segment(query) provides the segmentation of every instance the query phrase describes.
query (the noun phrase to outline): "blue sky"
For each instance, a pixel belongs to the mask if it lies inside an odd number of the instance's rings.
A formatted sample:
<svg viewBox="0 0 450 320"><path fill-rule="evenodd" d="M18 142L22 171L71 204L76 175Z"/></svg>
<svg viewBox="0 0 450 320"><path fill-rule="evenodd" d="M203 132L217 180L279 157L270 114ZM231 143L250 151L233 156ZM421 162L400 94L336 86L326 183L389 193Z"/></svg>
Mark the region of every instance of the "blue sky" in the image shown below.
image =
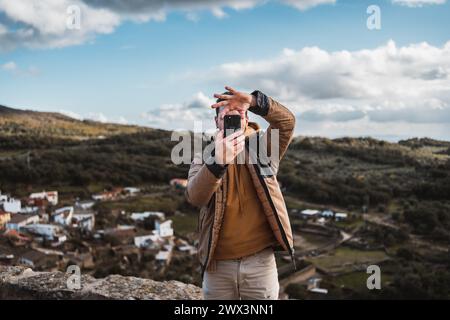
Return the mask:
<svg viewBox="0 0 450 320"><path fill-rule="evenodd" d="M163 10L164 22L149 17L160 9L151 7L133 11L131 0L127 12L81 0L73 1L63 0L68 4L81 3L81 32L49 31L47 26L42 27L31 17L17 13L21 1L3 1L0 6L0 104L18 108L65 112L77 117L154 126L170 129L189 126L187 120L198 116L206 120L212 113L207 108L209 98L226 84L245 90L261 89L292 107L304 129L297 128L298 134L331 136L352 135L369 135L393 140L416 135L429 135L436 138L450 139L449 123L442 120L450 117L449 100L450 62L446 57L450 26L450 3L440 0L434 3L417 6L417 1L394 3L390 0L378 1L322 0L308 2L320 4L302 10L278 1L250 1L246 9L236 8L235 1L220 1L214 9L203 1L192 1L192 6L187 7L167 1ZM366 75L367 87L356 88L355 82L361 83L361 78L341 75L364 69L368 62L371 70L382 69L383 76L374 82ZM381 30L368 30L366 9L373 3L381 8ZM338 81L330 81L325 68L306 52L304 48L318 48L317 56L330 55L325 61ZM439 77L418 82L409 79L408 62L415 71L439 73ZM105 35L96 24L98 10L110 10L111 16L106 18L110 30ZM321 83L325 86L337 86L340 93L322 96L324 89L311 86L311 95L304 90L312 83ZM15 38L19 28L34 30L39 37ZM287 63L293 63L291 70L299 70L288 77L280 69ZM89 27L83 28L83 12L89 9ZM382 79L391 79L398 92L392 92ZM435 117L423 121L421 115L438 110ZM411 85L427 89L418 97ZM394 57L389 52L389 41L393 41L396 52ZM362 50L372 51L368 57L360 58ZM370 98L357 94L351 90L370 93ZM333 73L333 63L342 71L339 75ZM307 66L317 63L317 69L304 71ZM226 63L235 63L237 69L228 69ZM424 42L430 47L411 47ZM346 63L345 52L353 57ZM334 52L342 53L332 62ZM309 1L291 0L302 5ZM404 68L390 76L389 71ZM170 121L163 119L167 109ZM66 12L62 9L61 18L66 19ZM395 121L387 121L392 112ZM149 15L142 20L138 13ZM253 75L252 67L259 70ZM40 2L52 4L52 0ZM383 53L375 53L379 47Z"/></svg>

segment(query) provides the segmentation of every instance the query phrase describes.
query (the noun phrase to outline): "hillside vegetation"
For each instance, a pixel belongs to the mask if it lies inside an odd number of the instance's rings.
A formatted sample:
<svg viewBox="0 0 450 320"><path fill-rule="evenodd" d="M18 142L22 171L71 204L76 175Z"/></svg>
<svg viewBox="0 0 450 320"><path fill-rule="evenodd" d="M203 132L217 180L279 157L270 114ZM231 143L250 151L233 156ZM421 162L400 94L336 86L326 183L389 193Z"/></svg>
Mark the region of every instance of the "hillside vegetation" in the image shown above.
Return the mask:
<svg viewBox="0 0 450 320"><path fill-rule="evenodd" d="M26 136L49 137L76 139L81 139L96 138L104 136L109 136L119 134L134 133L152 130L136 126L130 126L97 122L88 120L80 121L58 113L44 112L39 112L24 110L13 109L0 105L0 136Z"/></svg>

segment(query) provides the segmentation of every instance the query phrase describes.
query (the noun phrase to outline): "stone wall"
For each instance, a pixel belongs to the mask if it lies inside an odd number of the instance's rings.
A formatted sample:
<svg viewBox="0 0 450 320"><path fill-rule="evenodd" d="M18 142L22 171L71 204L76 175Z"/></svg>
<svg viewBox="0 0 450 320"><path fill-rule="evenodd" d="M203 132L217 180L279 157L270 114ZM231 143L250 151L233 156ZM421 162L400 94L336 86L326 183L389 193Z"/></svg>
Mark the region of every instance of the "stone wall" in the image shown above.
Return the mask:
<svg viewBox="0 0 450 320"><path fill-rule="evenodd" d="M180 299L195 300L202 299L201 289L199 287L177 281L168 281L160 282L152 280L133 277L126 277L118 275L111 275L105 278L100 279L96 279L88 275L81 275L81 289L69 289L67 285L67 280L70 275L62 272L35 272L28 268L15 266L0 266L0 299L124 299L128 300L139 299L153 299L157 300L172 299Z"/></svg>

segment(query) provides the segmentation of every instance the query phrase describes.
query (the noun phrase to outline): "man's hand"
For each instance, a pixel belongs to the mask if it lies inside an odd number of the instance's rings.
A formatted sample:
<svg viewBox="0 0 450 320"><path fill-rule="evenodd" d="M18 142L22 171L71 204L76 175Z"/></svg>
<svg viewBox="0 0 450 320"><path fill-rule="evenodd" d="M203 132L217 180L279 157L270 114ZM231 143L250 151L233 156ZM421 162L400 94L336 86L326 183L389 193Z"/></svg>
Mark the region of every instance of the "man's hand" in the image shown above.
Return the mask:
<svg viewBox="0 0 450 320"><path fill-rule="evenodd" d="M245 136L242 130L237 131L230 135L226 137L223 136L223 129L216 134L215 143L215 159L217 164L224 166L233 162L237 155L242 152L245 146Z"/></svg>
<svg viewBox="0 0 450 320"><path fill-rule="evenodd" d="M212 105L211 107L214 108L225 107L221 110L221 114L225 114L229 111L238 110L242 118L244 118L246 112L251 106L255 106L256 102L255 97L251 94L240 92L226 85L225 89L231 93L231 95L219 94L214 94L214 97L220 99L225 100Z"/></svg>

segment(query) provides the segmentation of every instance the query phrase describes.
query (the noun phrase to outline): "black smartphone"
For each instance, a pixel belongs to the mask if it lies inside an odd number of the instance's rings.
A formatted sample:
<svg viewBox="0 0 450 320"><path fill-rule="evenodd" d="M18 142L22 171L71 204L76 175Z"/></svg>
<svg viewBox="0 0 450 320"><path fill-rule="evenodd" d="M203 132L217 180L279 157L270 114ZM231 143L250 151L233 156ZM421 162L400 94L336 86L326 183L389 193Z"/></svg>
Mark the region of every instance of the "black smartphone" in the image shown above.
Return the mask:
<svg viewBox="0 0 450 320"><path fill-rule="evenodd" d="M225 115L224 118L224 135L226 138L227 134L231 134L241 129L241 116L239 115Z"/></svg>

